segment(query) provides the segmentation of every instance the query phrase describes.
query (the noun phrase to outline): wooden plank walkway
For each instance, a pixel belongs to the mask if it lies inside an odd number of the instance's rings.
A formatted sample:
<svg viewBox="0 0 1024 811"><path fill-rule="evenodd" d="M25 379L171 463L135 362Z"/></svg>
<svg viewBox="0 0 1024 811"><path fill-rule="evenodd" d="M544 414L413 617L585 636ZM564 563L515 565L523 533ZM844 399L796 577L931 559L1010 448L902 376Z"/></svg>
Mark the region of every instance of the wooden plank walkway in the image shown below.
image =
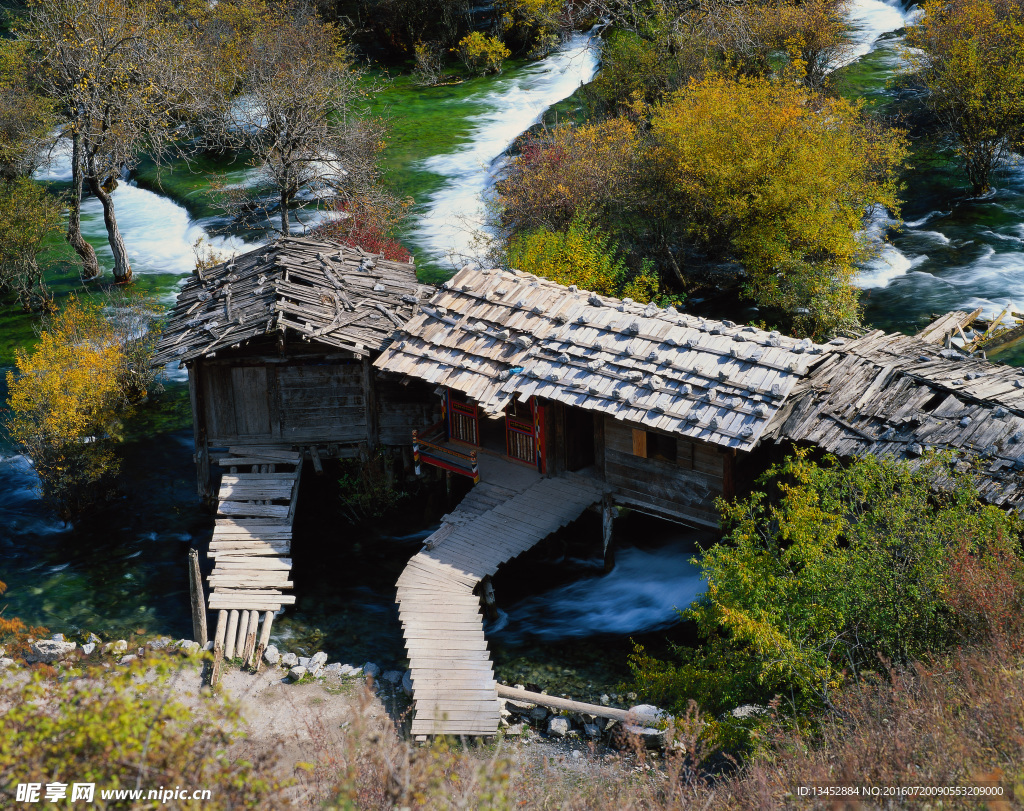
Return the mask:
<svg viewBox="0 0 1024 811"><path fill-rule="evenodd" d="M268 642L274 615L284 606L295 603L295 596L283 592L292 587L290 545L302 460L302 453L278 446L256 447L229 448L230 454L218 461L227 470L222 477L218 494L217 517L209 551L215 567L207 578L211 587L207 608L218 613L214 643L215 659L213 682L217 677L222 658L241 657L246 664L259 661Z"/></svg>
<svg viewBox="0 0 1024 811"><path fill-rule="evenodd" d="M481 481L427 541L425 549L413 557L398 580L397 599L410 664L415 710L411 733L415 736L438 735L495 735L499 725L499 708L493 669L484 633L479 597L473 591L481 579L496 572L498 567L577 518L586 508L602 499L603 489L601 483L584 475L571 474L539 479L523 488L510 489Z"/></svg>

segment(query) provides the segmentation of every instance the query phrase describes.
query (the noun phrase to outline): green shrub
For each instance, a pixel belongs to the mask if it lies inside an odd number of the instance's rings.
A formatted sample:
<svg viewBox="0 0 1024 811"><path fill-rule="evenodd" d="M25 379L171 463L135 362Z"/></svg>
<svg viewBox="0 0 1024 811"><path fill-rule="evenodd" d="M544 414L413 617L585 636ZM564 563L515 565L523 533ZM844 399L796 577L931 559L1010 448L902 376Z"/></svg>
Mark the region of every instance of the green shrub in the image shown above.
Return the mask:
<svg viewBox="0 0 1024 811"><path fill-rule="evenodd" d="M759 480L766 491L730 503L719 502L727 537L704 553L701 566L708 585L706 595L684 613L695 622L703 643L695 650L679 650L676 662L658 661L638 648L630 662L642 691L676 708L692 697L705 709L719 712L749 701L764 704L777 694L797 714L832 707L840 689L863 674L924 657L970 637L987 639L1006 630L1001 621L979 626L979 618L1019 616L1024 579L1019 552L1022 519L981 503L969 477L949 473L946 460L937 456L916 470L904 463L867 458L845 466L833 460L817 465L799 451ZM952 486L937 495L931 485L941 476ZM991 592L1009 595L992 607Z"/></svg>

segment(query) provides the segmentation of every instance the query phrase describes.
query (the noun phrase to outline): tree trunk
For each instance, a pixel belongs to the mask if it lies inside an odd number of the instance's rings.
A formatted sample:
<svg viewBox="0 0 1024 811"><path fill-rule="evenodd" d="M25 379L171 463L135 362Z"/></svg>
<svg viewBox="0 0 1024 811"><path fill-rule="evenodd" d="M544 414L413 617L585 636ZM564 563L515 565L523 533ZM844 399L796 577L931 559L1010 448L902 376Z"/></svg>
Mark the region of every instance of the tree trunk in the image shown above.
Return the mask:
<svg viewBox="0 0 1024 811"><path fill-rule="evenodd" d="M81 149L81 135L76 131L73 137L72 172L72 181L73 189L71 202L69 208L69 219L66 237L68 242L82 260L82 279L89 280L98 277L101 272L94 249L83 237L81 233L81 207L83 192L83 173Z"/></svg>
<svg viewBox="0 0 1024 811"><path fill-rule="evenodd" d="M290 218L289 214L290 194L282 189L280 197L280 203L281 209L280 214L281 232L283 236L290 236Z"/></svg>
<svg viewBox="0 0 1024 811"><path fill-rule="evenodd" d="M114 259L113 275L116 283L130 283L132 279L132 271L126 248L118 228L111 196L103 187L101 180L95 174L91 166L88 181L92 192L100 201L103 207L104 221L108 236L108 241L112 251Z"/></svg>

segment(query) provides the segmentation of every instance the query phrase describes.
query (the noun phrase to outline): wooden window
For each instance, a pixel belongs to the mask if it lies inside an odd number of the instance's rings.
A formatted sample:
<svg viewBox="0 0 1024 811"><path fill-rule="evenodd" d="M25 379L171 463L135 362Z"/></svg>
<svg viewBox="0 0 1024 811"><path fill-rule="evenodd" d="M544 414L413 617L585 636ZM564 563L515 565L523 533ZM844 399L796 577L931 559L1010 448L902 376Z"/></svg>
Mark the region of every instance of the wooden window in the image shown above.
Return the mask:
<svg viewBox="0 0 1024 811"><path fill-rule="evenodd" d="M675 463L677 458L677 442L675 436L662 434L651 432L647 432L647 457L671 463Z"/></svg>
<svg viewBox="0 0 1024 811"><path fill-rule="evenodd" d="M458 401L449 396L449 438L458 441L473 445L479 445L479 410L477 406Z"/></svg>

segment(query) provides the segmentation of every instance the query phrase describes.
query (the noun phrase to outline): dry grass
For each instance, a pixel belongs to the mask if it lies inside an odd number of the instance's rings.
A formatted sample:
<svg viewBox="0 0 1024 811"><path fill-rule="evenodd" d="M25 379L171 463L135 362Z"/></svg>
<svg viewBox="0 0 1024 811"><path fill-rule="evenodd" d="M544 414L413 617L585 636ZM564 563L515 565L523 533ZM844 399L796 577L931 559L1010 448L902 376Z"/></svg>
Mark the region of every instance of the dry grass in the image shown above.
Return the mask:
<svg viewBox="0 0 1024 811"><path fill-rule="evenodd" d="M771 734L765 752L726 774L712 774L697 734L700 719L696 713L681 723L674 752L653 756L635 740L623 740L618 754L602 754L594 745L578 744L582 758L550 756L551 751L507 741L486 745L439 741L426 748L411 745L392 729L359 721L370 713L357 713L352 726L336 733L317 731L320 759L304 778L325 807L351 809L526 809L660 811L672 809L875 808L925 807L925 801L862 797L854 803L811 800L797 796L797 786L928 786L999 785L1004 790L1003 800L948 798L929 807L1011 809L1024 799L1024 669L1004 645L961 651L942 659L902 668L847 692L840 703L841 716L824 720L812 738L778 730ZM373 698L368 694L361 700L367 710Z"/></svg>

